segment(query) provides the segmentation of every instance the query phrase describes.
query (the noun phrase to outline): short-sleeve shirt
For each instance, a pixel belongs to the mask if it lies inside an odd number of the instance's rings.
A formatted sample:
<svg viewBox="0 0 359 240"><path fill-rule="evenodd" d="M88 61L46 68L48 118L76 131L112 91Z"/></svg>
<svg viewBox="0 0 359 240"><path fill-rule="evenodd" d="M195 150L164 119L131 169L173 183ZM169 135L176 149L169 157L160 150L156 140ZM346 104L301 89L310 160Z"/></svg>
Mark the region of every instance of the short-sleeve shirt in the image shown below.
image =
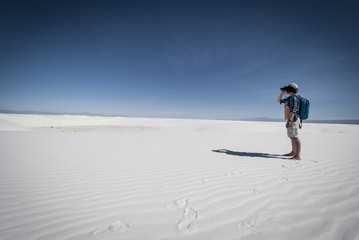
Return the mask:
<svg viewBox="0 0 359 240"><path fill-rule="evenodd" d="M286 103L288 105L290 112L295 113L293 120L295 122L298 118L299 109L300 105L300 99L296 94L292 94L294 95L288 97L284 99L281 99L280 103Z"/></svg>

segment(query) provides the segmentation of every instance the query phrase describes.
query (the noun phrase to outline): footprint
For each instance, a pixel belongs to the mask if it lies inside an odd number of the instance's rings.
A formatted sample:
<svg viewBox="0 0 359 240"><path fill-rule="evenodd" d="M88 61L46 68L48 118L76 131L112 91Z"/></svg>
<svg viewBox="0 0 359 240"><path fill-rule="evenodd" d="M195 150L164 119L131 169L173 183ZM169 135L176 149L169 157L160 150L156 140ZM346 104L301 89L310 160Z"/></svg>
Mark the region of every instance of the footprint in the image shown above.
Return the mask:
<svg viewBox="0 0 359 240"><path fill-rule="evenodd" d="M259 189L253 189L253 192L257 195L261 194L263 192Z"/></svg>
<svg viewBox="0 0 359 240"><path fill-rule="evenodd" d="M97 236L103 234L108 231L108 227L100 227L96 229L92 232L93 236Z"/></svg>
<svg viewBox="0 0 359 240"><path fill-rule="evenodd" d="M193 228L194 221L198 219L198 215L197 211L196 211L192 208L189 207L184 210L184 211L182 219L180 221L177 225L179 230L182 231L191 231Z"/></svg>
<svg viewBox="0 0 359 240"><path fill-rule="evenodd" d="M255 228L258 222L259 218L259 216L255 214L249 216L243 220L237 225L238 228L242 228L251 229Z"/></svg>
<svg viewBox="0 0 359 240"><path fill-rule="evenodd" d="M173 211L177 209L185 208L188 204L189 201L188 198L184 198L177 200L174 202L166 205L166 209L170 211Z"/></svg>
<svg viewBox="0 0 359 240"><path fill-rule="evenodd" d="M281 181L289 181L289 179L288 175L284 175L278 179Z"/></svg>
<svg viewBox="0 0 359 240"><path fill-rule="evenodd" d="M286 165L282 164L281 166L282 168L286 168L289 169L290 167Z"/></svg>
<svg viewBox="0 0 359 240"><path fill-rule="evenodd" d="M126 232L131 226L131 221L126 220L124 221L117 221L111 224L109 228L110 231L113 232L119 231L120 232Z"/></svg>
<svg viewBox="0 0 359 240"><path fill-rule="evenodd" d="M284 168L291 170L295 170L296 168L297 167L293 165L291 166L287 166L289 165L282 164L281 167Z"/></svg>
<svg viewBox="0 0 359 240"><path fill-rule="evenodd" d="M224 175L230 176L239 175L242 173L239 171L235 171L233 172L229 172Z"/></svg>
<svg viewBox="0 0 359 240"><path fill-rule="evenodd" d="M295 161L293 162L297 165L295 166L301 167L304 165L299 161Z"/></svg>
<svg viewBox="0 0 359 240"><path fill-rule="evenodd" d="M201 182L201 184L212 183L216 181L217 180L211 179L203 179Z"/></svg>
<svg viewBox="0 0 359 240"><path fill-rule="evenodd" d="M117 221L112 223L111 225L107 226L100 227L94 230L93 232L93 236L96 236L101 235L106 233L115 232L125 232L130 229L131 225L131 221L127 220L123 220L125 221Z"/></svg>

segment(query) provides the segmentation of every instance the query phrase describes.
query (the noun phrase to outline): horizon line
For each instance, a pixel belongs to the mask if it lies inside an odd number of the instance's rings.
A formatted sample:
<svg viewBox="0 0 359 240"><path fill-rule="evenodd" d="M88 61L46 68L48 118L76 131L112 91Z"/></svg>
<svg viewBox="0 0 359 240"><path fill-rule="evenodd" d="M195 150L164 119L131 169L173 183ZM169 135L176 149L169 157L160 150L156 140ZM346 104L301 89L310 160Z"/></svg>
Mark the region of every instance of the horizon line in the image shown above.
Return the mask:
<svg viewBox="0 0 359 240"><path fill-rule="evenodd" d="M260 117L246 118L227 119L209 118L211 119L198 117L196 118L176 117L142 116L133 116L114 114L105 114L89 112L86 111L82 112L63 112L41 111L27 110L23 111L9 110L0 109L0 114L25 114L32 115L59 115L82 116L115 117L140 118L163 118L186 119L210 120L236 121L249 121L272 122L284 122L285 120L277 118ZM311 120L304 120L305 123L318 123L339 124L352 124L359 125L359 119L315 119Z"/></svg>

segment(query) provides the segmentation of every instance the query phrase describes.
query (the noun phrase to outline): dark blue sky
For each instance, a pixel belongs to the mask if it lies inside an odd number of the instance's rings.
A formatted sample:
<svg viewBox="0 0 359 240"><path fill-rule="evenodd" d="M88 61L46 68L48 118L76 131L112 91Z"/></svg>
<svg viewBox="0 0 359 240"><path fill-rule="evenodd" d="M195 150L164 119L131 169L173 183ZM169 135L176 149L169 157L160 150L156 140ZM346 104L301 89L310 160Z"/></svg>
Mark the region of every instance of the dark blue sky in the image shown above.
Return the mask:
<svg viewBox="0 0 359 240"><path fill-rule="evenodd" d="M199 1L194 0L140 1L133 0L123 1L0 1L0 109L63 112L91 112L135 116L233 119L261 117L282 118L283 110L275 101L282 85L293 82L299 85L301 95L311 99L311 119L359 119L359 112L357 92L359 87L359 2L355 1Z"/></svg>

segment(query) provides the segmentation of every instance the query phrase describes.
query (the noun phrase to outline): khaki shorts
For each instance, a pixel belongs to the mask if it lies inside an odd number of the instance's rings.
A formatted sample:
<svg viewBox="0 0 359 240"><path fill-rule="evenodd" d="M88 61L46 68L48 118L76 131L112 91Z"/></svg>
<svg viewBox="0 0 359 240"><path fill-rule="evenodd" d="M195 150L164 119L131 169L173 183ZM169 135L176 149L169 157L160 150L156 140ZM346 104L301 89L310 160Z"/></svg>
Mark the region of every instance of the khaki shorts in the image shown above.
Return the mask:
<svg viewBox="0 0 359 240"><path fill-rule="evenodd" d="M287 128L287 134L289 138L296 137L298 137L299 133L299 128L300 122L299 118L294 122L292 122L291 127Z"/></svg>

